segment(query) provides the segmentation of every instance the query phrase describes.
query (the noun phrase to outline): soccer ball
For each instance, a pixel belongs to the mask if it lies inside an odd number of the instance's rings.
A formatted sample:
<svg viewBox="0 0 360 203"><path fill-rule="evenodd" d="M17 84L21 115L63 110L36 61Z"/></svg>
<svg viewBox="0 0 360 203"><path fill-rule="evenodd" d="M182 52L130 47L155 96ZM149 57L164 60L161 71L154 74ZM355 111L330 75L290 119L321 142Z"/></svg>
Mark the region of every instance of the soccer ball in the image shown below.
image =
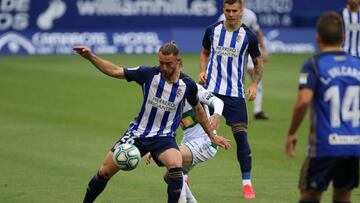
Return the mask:
<svg viewBox="0 0 360 203"><path fill-rule="evenodd" d="M113 154L113 161L116 166L120 169L125 171L129 171L135 169L140 161L141 157L141 156L140 152L136 146L129 144L122 144L118 146L117 146Z"/></svg>

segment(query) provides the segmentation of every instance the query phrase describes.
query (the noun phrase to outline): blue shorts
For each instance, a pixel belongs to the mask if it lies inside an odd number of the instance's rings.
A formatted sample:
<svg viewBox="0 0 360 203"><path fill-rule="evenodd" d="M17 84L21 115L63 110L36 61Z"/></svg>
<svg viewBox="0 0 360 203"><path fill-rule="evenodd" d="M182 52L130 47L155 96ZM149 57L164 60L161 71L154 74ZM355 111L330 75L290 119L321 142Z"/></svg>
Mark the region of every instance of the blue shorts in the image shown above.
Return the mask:
<svg viewBox="0 0 360 203"><path fill-rule="evenodd" d="M139 150L141 154L141 156L143 156L149 152L150 152L153 159L158 166L163 166L165 165L156 158L160 155L159 154L168 149L173 148L179 150L178 146L174 137L159 137L141 138L137 138L128 134L124 133L126 134L116 142L111 149L112 153L118 145L125 143L127 143L135 145Z"/></svg>
<svg viewBox="0 0 360 203"><path fill-rule="evenodd" d="M224 102L224 106L223 115L225 117L227 126L228 125L237 124L244 124L246 127L248 124L248 119L246 103L244 98L237 97L233 97L221 95L214 93L215 96L219 98Z"/></svg>
<svg viewBox="0 0 360 203"><path fill-rule="evenodd" d="M308 192L321 192L326 191L330 181L333 181L333 187L337 189L343 189L349 191L359 186L359 157L337 157L315 158L309 158L309 157L305 159L302 167L301 172L299 184L299 189L304 190Z"/></svg>

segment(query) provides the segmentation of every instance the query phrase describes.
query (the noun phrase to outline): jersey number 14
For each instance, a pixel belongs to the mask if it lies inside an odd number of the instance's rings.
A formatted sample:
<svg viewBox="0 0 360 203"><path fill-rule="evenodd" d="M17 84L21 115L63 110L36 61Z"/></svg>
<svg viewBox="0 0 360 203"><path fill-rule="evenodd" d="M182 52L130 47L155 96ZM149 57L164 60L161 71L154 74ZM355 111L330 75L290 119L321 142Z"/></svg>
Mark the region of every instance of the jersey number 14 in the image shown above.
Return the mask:
<svg viewBox="0 0 360 203"><path fill-rule="evenodd" d="M350 86L346 88L345 94L341 101L340 95L340 91L338 86L332 86L325 92L324 97L325 101L330 101L331 109L330 108L331 120L331 127L340 127L341 123L341 117L343 121L349 121L352 123L352 127L360 127L360 121L360 86Z"/></svg>

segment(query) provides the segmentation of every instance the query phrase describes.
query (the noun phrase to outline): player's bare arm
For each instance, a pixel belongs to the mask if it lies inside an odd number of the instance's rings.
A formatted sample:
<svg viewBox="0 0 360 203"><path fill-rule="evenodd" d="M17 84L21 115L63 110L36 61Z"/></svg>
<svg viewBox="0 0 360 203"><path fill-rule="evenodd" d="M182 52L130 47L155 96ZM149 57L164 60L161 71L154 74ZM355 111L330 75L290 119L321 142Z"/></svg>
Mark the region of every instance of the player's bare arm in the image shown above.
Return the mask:
<svg viewBox="0 0 360 203"><path fill-rule="evenodd" d="M124 70L123 68L116 65L94 54L91 50L91 49L85 46L78 46L73 48L74 51L84 58L88 60L99 70L105 74L109 76L121 79L125 79Z"/></svg>
<svg viewBox="0 0 360 203"><path fill-rule="evenodd" d="M306 114L307 109L311 102L313 97L313 91L310 89L304 88L299 91L299 94L296 102L294 106L292 118L291 122L285 142L285 151L288 156L291 157L295 156L294 150L296 146L297 141L296 132L304 118Z"/></svg>
<svg viewBox="0 0 360 203"><path fill-rule="evenodd" d="M254 83L255 81L256 85L261 81L261 80L263 73L263 61L261 57L255 57L257 58L253 58L254 70L254 71L251 77L252 77L252 82Z"/></svg>
<svg viewBox="0 0 360 203"><path fill-rule="evenodd" d="M261 30L258 30L255 32L259 42L259 46L261 50L261 56L264 62L267 62L269 59L269 57L267 53L266 48L264 44L263 38L263 34Z"/></svg>
<svg viewBox="0 0 360 203"><path fill-rule="evenodd" d="M257 86L261 80L262 75L263 71L263 63L261 58L260 56L253 59L254 67L252 74L250 74L251 78L251 83L247 89L246 93L248 101L254 101L256 98L256 94Z"/></svg>
<svg viewBox="0 0 360 203"><path fill-rule="evenodd" d="M193 110L195 114L195 117L198 122L202 127L209 137L212 142L213 143L223 148L227 149L230 147L229 140L221 136L214 134L213 130L210 126L210 124L205 112L201 104L199 103L195 106L193 106Z"/></svg>
<svg viewBox="0 0 360 203"><path fill-rule="evenodd" d="M198 81L199 79L199 84L204 85L207 79L207 74L206 70L208 61L210 54L210 50L205 49L203 48L200 54L200 73Z"/></svg>

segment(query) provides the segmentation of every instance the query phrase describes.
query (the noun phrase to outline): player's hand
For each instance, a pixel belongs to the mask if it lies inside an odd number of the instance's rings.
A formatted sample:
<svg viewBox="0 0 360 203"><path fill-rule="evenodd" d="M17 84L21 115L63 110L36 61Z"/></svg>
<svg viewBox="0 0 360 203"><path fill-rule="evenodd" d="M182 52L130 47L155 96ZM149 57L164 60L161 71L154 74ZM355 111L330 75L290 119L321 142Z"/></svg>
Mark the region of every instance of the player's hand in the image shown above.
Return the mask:
<svg viewBox="0 0 360 203"><path fill-rule="evenodd" d="M230 140L227 139L221 136L219 136L215 134L215 136L214 134L211 138L210 136L210 140L213 141L211 142L221 147L222 148L224 148L226 150L230 148L231 146L229 142Z"/></svg>
<svg viewBox="0 0 360 203"><path fill-rule="evenodd" d="M152 162L151 161L152 157L150 152L148 152L145 156L145 164L148 165Z"/></svg>
<svg viewBox="0 0 360 203"><path fill-rule="evenodd" d="M218 129L220 122L220 115L216 114L213 114L213 115L209 117L209 120L211 128L214 130Z"/></svg>
<svg viewBox="0 0 360 203"><path fill-rule="evenodd" d="M85 46L77 46L72 49L78 54L84 58L89 60L93 54L90 48Z"/></svg>
<svg viewBox="0 0 360 203"><path fill-rule="evenodd" d="M205 72L201 72L199 75L198 83L202 85L204 85L207 79L207 73Z"/></svg>
<svg viewBox="0 0 360 203"><path fill-rule="evenodd" d="M285 153L286 153L288 157L294 157L295 155L294 149L295 149L297 142L297 136L294 134L290 134L288 135L287 136L285 142Z"/></svg>
<svg viewBox="0 0 360 203"><path fill-rule="evenodd" d="M251 83L246 92L247 97L248 101L254 101L256 97L257 88L257 84L255 83Z"/></svg>

